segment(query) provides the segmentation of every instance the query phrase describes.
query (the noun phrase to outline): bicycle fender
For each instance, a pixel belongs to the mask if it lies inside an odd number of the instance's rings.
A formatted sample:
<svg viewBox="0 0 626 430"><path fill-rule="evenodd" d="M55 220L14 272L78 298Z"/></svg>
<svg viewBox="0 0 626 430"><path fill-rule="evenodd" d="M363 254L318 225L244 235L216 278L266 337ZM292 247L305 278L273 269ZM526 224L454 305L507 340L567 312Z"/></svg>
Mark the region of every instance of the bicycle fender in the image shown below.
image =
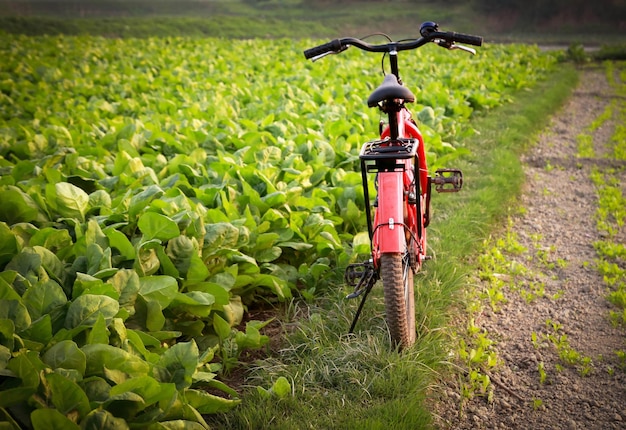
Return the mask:
<svg viewBox="0 0 626 430"><path fill-rule="evenodd" d="M403 172L379 172L378 177L378 205L376 216L375 230L373 244L374 252L379 254L386 253L396 253L405 251L406 247L406 243L404 221L404 193Z"/></svg>

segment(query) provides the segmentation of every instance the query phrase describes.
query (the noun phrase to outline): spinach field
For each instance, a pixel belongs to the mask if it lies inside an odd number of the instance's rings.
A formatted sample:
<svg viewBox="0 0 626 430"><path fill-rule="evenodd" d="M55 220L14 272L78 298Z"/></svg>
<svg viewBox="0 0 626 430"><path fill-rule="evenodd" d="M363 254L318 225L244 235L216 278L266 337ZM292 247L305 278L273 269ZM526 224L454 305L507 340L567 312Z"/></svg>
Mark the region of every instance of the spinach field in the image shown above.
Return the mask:
<svg viewBox="0 0 626 430"><path fill-rule="evenodd" d="M258 302L273 303L299 297L309 300L339 282L344 267L364 251L365 205L358 169L358 152L363 142L375 138L380 113L366 107L367 96L381 81L380 58L353 50L317 63L306 62L301 52L319 41L194 39L190 38L113 39L92 37L28 37L0 34L0 411L0 419L25 428L46 429L99 428L206 428L203 416L227 410L241 402L238 394L219 379L233 369L242 351L262 347L268 340L260 332L265 322L244 320L246 308ZM463 138L474 133L470 119L510 100L512 92L532 85L558 64L556 56L528 46L484 46L475 58L433 46L399 56L403 78L417 96L414 111L428 143L429 162L435 169L463 153Z"/></svg>

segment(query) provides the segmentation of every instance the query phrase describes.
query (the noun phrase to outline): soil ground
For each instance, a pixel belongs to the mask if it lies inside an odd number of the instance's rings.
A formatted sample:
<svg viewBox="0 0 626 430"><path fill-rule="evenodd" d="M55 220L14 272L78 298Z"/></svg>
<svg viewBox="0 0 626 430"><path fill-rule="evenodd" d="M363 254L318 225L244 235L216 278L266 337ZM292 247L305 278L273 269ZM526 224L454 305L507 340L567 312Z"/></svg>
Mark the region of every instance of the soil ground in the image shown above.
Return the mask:
<svg viewBox="0 0 626 430"><path fill-rule="evenodd" d="M511 216L510 235L526 250L506 257L526 267L525 284L504 290L506 299L495 312L488 304L476 317L476 325L487 332L497 353L498 364L490 370L491 396L476 396L470 400L461 397L457 382L448 382L437 408L438 428L450 429L626 429L626 369L615 351L626 350L625 327L612 324L609 312L618 309L607 301L607 287L594 265L597 256L593 244L604 236L596 229L597 192L589 176L594 166L602 170L614 167L621 180L622 193L626 193L626 168L603 157L617 124L611 119L592 133L596 158L577 159L577 136L588 132L590 124L601 115L611 102L620 98L607 80L604 68L598 66L582 69L578 87L562 110L556 114L547 130L540 134L537 143L525 158L526 187L519 206L525 210ZM564 350L579 354L576 363L568 364L559 355L559 340ZM617 241L624 243L624 231Z"/></svg>

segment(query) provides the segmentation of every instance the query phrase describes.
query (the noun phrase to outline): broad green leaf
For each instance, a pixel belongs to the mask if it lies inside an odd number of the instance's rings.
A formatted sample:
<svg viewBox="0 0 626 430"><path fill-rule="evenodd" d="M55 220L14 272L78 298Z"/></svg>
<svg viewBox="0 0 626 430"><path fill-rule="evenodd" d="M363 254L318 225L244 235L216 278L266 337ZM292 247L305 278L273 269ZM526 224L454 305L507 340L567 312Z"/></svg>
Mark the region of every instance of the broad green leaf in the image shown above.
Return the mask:
<svg viewBox="0 0 626 430"><path fill-rule="evenodd" d="M219 390L223 392L228 394L233 397L239 397L239 393L235 390L227 385L223 382L213 378L211 375L216 375L211 373L202 381L207 384L208 387ZM197 372L196 375L197 375L201 372Z"/></svg>
<svg viewBox="0 0 626 430"><path fill-rule="evenodd" d="M166 383L160 382L148 375L144 375L130 379L120 384L113 386L110 391L109 396L113 397L128 392L132 392L139 395L145 403L145 407L149 406L158 402L165 401L170 401L176 394L176 386L172 383Z"/></svg>
<svg viewBox="0 0 626 430"><path fill-rule="evenodd" d="M111 320L119 311L119 306L118 301L107 296L101 295L84 294L73 301L69 306L65 323L66 328L71 329L80 326L92 326L96 321L99 314L102 314L107 322Z"/></svg>
<svg viewBox="0 0 626 430"><path fill-rule="evenodd" d="M167 254L178 271L184 277L186 277L190 266L191 258L198 253L197 246L197 242L186 236L182 235L174 238L168 242L166 250Z"/></svg>
<svg viewBox="0 0 626 430"><path fill-rule="evenodd" d="M152 351L160 351L160 343L154 338L144 333L128 329L127 330L126 335L127 333L128 342L145 360L151 363L158 361L159 355L158 353L149 351L146 347L146 344L152 347Z"/></svg>
<svg viewBox="0 0 626 430"><path fill-rule="evenodd" d="M7 319L12 320L15 325L15 331L19 333L28 328L31 324L31 318L26 307L22 302L21 298L18 300L9 300L0 298L0 319ZM0 290L2 289L2 283L0 283ZM4 292L0 291L0 297Z"/></svg>
<svg viewBox="0 0 626 430"><path fill-rule="evenodd" d="M32 351L19 354L9 361L6 368L11 371L21 380L21 384L15 388L10 388L2 391L2 396L0 396L0 407L3 408L24 402L37 390L40 384L40 373L45 369L45 365L41 361L38 353Z"/></svg>
<svg viewBox="0 0 626 430"><path fill-rule="evenodd" d="M151 332L159 331L164 327L166 320L163 314L163 308L159 302L150 298L147 298L142 302L145 303L146 311L145 324L147 329Z"/></svg>
<svg viewBox="0 0 626 430"><path fill-rule="evenodd" d="M291 297L291 291L286 281L275 276L271 275L258 275L255 279L253 283L254 286L257 287L263 286L269 289L276 294L279 299L285 299Z"/></svg>
<svg viewBox="0 0 626 430"><path fill-rule="evenodd" d="M87 337L87 343L92 344L98 343L103 344L109 344L109 333L107 329L107 325L104 316L101 314L99 314L92 328L91 328Z"/></svg>
<svg viewBox="0 0 626 430"><path fill-rule="evenodd" d="M130 333L135 333L140 339L142 344L154 348L158 348L161 346L160 339L152 336L142 331L138 330L132 330L128 329L127 332ZM171 336L174 338L179 334ZM128 337L132 340L130 336Z"/></svg>
<svg viewBox="0 0 626 430"><path fill-rule="evenodd" d="M64 229L60 230L52 227L44 227L35 232L31 237L28 244L33 247L40 246L51 251L62 261L67 254L70 253L73 245L73 241L68 231Z"/></svg>
<svg viewBox="0 0 626 430"><path fill-rule="evenodd" d="M246 255L242 253L232 253L230 257L232 261L238 264L238 271L240 275L257 275L261 272L257 261L253 257Z"/></svg>
<svg viewBox="0 0 626 430"><path fill-rule="evenodd" d="M127 391L110 397L102 405L103 409L111 411L122 418L124 418L126 422L131 422L135 420L137 415L139 415L145 408L145 400L139 395L130 391ZM111 381L115 382L115 386L122 384L128 381L128 379L117 371L114 377L111 371L107 376ZM148 412L146 416L142 414L142 418L149 419L150 413Z"/></svg>
<svg viewBox="0 0 626 430"><path fill-rule="evenodd" d="M189 265L187 272L186 279L189 281L195 282L204 281L209 275L209 271L207 267L202 260L197 254L193 254L190 260Z"/></svg>
<svg viewBox="0 0 626 430"><path fill-rule="evenodd" d="M257 349L261 347L269 341L268 337L260 334L259 330L255 327L251 325L247 325L245 333L240 331L237 332L235 338L237 344L240 350L249 349Z"/></svg>
<svg viewBox="0 0 626 430"><path fill-rule="evenodd" d="M6 347L9 351L13 351L15 338L14 340L15 329L15 325L12 320L8 319L0 319L0 345Z"/></svg>
<svg viewBox="0 0 626 430"><path fill-rule="evenodd" d="M189 387L192 382L192 377L198 367L199 361L199 352L195 341L189 342L181 342L174 345L163 353L158 363L157 368L160 382L173 382L178 390Z"/></svg>
<svg viewBox="0 0 626 430"><path fill-rule="evenodd" d="M27 280L38 280L40 275L40 270L42 266L41 257L30 248L25 248L11 260L5 268L5 271L14 271L18 273ZM25 291L24 285L17 285L14 279L13 284L19 293L23 294ZM4 297L1 291L0 292L0 297Z"/></svg>
<svg viewBox="0 0 626 430"><path fill-rule="evenodd" d="M273 247L261 250L254 253L254 256L258 262L263 263L268 263L274 261L280 257L282 253L282 249L277 246L273 246Z"/></svg>
<svg viewBox="0 0 626 430"><path fill-rule="evenodd" d="M34 430L80 430L80 427L56 409L42 408L44 409L35 409L30 416L31 421Z"/></svg>
<svg viewBox="0 0 626 430"><path fill-rule="evenodd" d="M134 267L141 276L148 276L152 275L158 271L160 267L160 262L157 251L160 246L160 242L158 239L154 239L141 245L137 253L137 257L135 261Z"/></svg>
<svg viewBox="0 0 626 430"><path fill-rule="evenodd" d="M49 276L61 284L63 284L66 277L64 265L54 253L47 249L43 247L39 246L35 246L31 249L40 256L43 268L45 269Z"/></svg>
<svg viewBox="0 0 626 430"><path fill-rule="evenodd" d="M69 218L76 218L82 221L85 221L85 214L88 208L89 202L89 197L87 193L80 188L67 182L61 182L56 184L55 183L56 201L57 209L61 215L61 216Z"/></svg>
<svg viewBox="0 0 626 430"><path fill-rule="evenodd" d="M127 343L127 329L122 319L118 318L113 318L111 322L107 325L110 333L110 344L114 346L120 347L124 347Z"/></svg>
<svg viewBox="0 0 626 430"><path fill-rule="evenodd" d="M89 208L105 208L107 209L111 207L111 198L109 194L104 190L96 190L89 194Z"/></svg>
<svg viewBox="0 0 626 430"><path fill-rule="evenodd" d="M211 394L204 391L191 389L186 391L185 396L190 405L203 414L211 414L227 412L242 402L238 399L228 399Z"/></svg>
<svg viewBox="0 0 626 430"><path fill-rule="evenodd" d="M17 240L14 234L9 227L5 222L0 222L0 270L2 270L12 257L17 254L18 250ZM4 219L1 214L0 215L0 219Z"/></svg>
<svg viewBox="0 0 626 430"><path fill-rule="evenodd" d="M163 241L167 241L181 235L178 226L175 221L168 217L155 212L146 212L138 219L138 226L142 233L143 233L147 240L156 239Z"/></svg>
<svg viewBox="0 0 626 430"><path fill-rule="evenodd" d="M358 232L353 238L352 244L353 248L355 254L370 254L370 240L368 232Z"/></svg>
<svg viewBox="0 0 626 430"><path fill-rule="evenodd" d="M87 294L91 291L98 291L99 287L100 289L104 283L101 279L95 277L85 273L78 272L76 274L76 278L72 287L72 297L76 298L84 294Z"/></svg>
<svg viewBox="0 0 626 430"><path fill-rule="evenodd" d="M86 273L89 275L93 275L105 269L109 269L112 267L111 262L111 249L106 247L106 251L99 245L95 243L88 244L84 255L87 259L87 269Z"/></svg>
<svg viewBox="0 0 626 430"><path fill-rule="evenodd" d="M50 398L55 407L62 413L67 415L73 411L77 411L80 417L85 417L91 409L88 398L84 391L74 382L57 373L49 373L45 376L51 392Z"/></svg>
<svg viewBox="0 0 626 430"><path fill-rule="evenodd" d="M228 304L223 306L223 311L225 315L227 320L231 326L237 326L243 319L244 311L244 307L240 296L232 296L230 299Z"/></svg>
<svg viewBox="0 0 626 430"><path fill-rule="evenodd" d="M231 330L231 325L225 320L217 314L213 314L213 326L216 333L221 340L223 340L229 337Z"/></svg>
<svg viewBox="0 0 626 430"><path fill-rule="evenodd" d="M294 250L304 252L309 250L314 247L313 246L312 244L301 242L292 242L288 241L286 242L282 242L278 243L278 246L286 248L290 248Z"/></svg>
<svg viewBox="0 0 626 430"><path fill-rule="evenodd" d="M288 397L291 393L291 385L285 376L280 376L274 383L271 388L271 391L280 399Z"/></svg>
<svg viewBox="0 0 626 430"><path fill-rule="evenodd" d="M164 194L163 190L159 187L155 185L150 185L144 190L136 194L131 198L129 207L128 212L129 217L133 220L148 206L153 199L159 198Z"/></svg>
<svg viewBox="0 0 626 430"><path fill-rule="evenodd" d="M134 306L140 287L140 279L135 271L126 269L121 269L106 282L113 285L116 290L119 294L119 298L118 300L120 307L128 310L131 315L134 313Z"/></svg>
<svg viewBox="0 0 626 430"><path fill-rule="evenodd" d="M287 195L283 192L275 192L262 197L262 201L267 205L272 208L279 208L287 203Z"/></svg>
<svg viewBox="0 0 626 430"><path fill-rule="evenodd" d="M205 226L206 230L204 249L208 251L209 255L221 248L235 248L239 240L239 229L231 224L227 223L216 223L214 224L209 224Z"/></svg>
<svg viewBox="0 0 626 430"><path fill-rule="evenodd" d="M93 409L81 423L81 429L86 430L128 430L129 426L124 419L116 417L106 410L98 409Z"/></svg>
<svg viewBox="0 0 626 430"><path fill-rule="evenodd" d="M20 332L20 336L31 341L40 343L42 346L48 344L51 340L53 336L53 328L51 314L46 314L34 321L33 321L27 329ZM60 320L64 318L63 313L52 312L52 314L57 314L54 319L58 318Z"/></svg>
<svg viewBox="0 0 626 430"><path fill-rule="evenodd" d="M139 279L139 294L143 297L158 302L163 309L167 308L178 292L178 284L175 278L168 276L147 276Z"/></svg>
<svg viewBox="0 0 626 430"><path fill-rule="evenodd" d="M237 274L239 269L237 265L233 265L229 267L224 269L224 271L215 274L207 280L212 283L216 284L228 291L235 285L236 279Z"/></svg>
<svg viewBox="0 0 626 430"><path fill-rule="evenodd" d="M64 340L52 346L43 354L42 359L44 363L45 363L53 369L63 368L68 369L75 369L82 375L84 374L86 367L86 359L85 355L73 341L69 340Z"/></svg>
<svg viewBox="0 0 626 430"><path fill-rule="evenodd" d="M10 388L2 390L2 396L0 396L0 408L5 408L26 403L31 396L37 392L37 388L33 387L25 386L21 385L17 382L14 384L17 388Z"/></svg>
<svg viewBox="0 0 626 430"><path fill-rule="evenodd" d="M229 303L230 297L228 290L223 286L219 284L212 282L201 282L199 283L185 283L184 287L188 292L199 291L208 294L212 296L216 305L225 305Z"/></svg>
<svg viewBox="0 0 626 430"><path fill-rule="evenodd" d="M213 304L215 303L215 297L208 293L197 291L193 291L186 293L178 293L171 305L171 307L181 310L193 315L206 318L210 313L213 308Z"/></svg>
<svg viewBox="0 0 626 430"><path fill-rule="evenodd" d="M97 245L103 250L109 247L109 243L107 238L100 227L99 223L93 218L90 218L87 223L84 232L85 245Z"/></svg>
<svg viewBox="0 0 626 430"><path fill-rule="evenodd" d="M67 302L67 298L63 290L59 284L51 279L43 282L37 282L26 291L23 296L23 301L28 310L31 318L35 320L38 319L45 314L49 314L53 310L66 304Z"/></svg>
<svg viewBox="0 0 626 430"><path fill-rule="evenodd" d="M0 221L4 222L10 226L17 223L24 222L41 222L47 219L40 211L36 203L32 198L17 187L13 186L7 186L0 190L0 200L2 203L0 206Z"/></svg>
<svg viewBox="0 0 626 430"><path fill-rule="evenodd" d="M109 391L110 393L111 386L106 380L100 377L96 376L92 376L85 378L78 384L82 387L90 402L95 403L103 403L110 398Z"/></svg>
<svg viewBox="0 0 626 430"><path fill-rule="evenodd" d="M132 376L141 376L147 374L150 369L150 365L142 359L121 349L110 345L98 344L87 344L80 349L85 353L87 366L85 372L85 376L103 376L105 367L109 369L118 370Z"/></svg>
<svg viewBox="0 0 626 430"><path fill-rule="evenodd" d="M120 295L116 288L111 284L102 282L102 280L92 276L79 273L73 287L77 293L81 295L89 294L94 295L99 295L108 296L118 302Z"/></svg>
<svg viewBox="0 0 626 430"><path fill-rule="evenodd" d="M13 286L13 285L19 276L17 272L7 270L0 273L0 299L9 300L20 300L20 296Z"/></svg>
<svg viewBox="0 0 626 430"><path fill-rule="evenodd" d="M136 255L135 249L130 241L126 235L120 231L110 227L103 230L109 241L111 248L115 248L120 253L124 260L131 260L135 259Z"/></svg>

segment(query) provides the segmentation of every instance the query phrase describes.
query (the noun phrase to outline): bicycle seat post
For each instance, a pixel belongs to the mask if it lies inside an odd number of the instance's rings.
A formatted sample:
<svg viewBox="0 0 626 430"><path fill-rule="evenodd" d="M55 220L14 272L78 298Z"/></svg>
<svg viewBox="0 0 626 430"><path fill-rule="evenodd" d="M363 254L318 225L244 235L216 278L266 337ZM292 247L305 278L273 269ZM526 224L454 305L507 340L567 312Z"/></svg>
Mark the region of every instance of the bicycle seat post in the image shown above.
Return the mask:
<svg viewBox="0 0 626 430"><path fill-rule="evenodd" d="M389 120L390 133L390 137L392 142L397 140L399 136L399 126L397 118L397 113L401 107L395 103L389 103L389 111L387 112ZM391 72L397 79L399 84L402 84L399 76L398 59L398 51L393 47L389 52L389 57Z"/></svg>

